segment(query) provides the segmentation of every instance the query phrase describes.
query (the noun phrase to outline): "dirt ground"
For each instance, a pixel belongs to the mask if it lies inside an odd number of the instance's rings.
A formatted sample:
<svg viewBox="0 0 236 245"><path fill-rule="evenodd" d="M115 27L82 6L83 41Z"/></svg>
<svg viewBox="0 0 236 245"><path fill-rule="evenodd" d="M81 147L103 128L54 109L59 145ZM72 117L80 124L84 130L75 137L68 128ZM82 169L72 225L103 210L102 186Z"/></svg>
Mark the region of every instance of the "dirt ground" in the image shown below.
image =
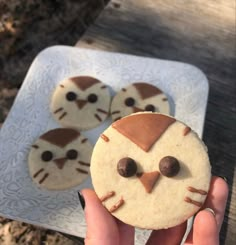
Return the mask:
<svg viewBox="0 0 236 245"><path fill-rule="evenodd" d="M65 1L55 0L0 0L0 128L10 109L28 69L34 58L41 50L49 46L60 44L73 46L88 27L96 18L109 0L69 0ZM59 233L0 217L0 244L3 245L28 245L36 245L41 244L56 245L67 245L82 244L81 242L75 241L73 237L67 237Z"/></svg>

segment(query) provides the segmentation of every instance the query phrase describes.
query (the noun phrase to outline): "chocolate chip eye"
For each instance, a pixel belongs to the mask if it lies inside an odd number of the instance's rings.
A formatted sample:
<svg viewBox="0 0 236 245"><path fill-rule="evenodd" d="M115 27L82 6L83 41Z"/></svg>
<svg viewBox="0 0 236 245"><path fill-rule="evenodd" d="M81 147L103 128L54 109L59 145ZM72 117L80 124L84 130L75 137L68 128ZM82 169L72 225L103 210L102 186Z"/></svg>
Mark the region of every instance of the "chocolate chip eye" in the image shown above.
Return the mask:
<svg viewBox="0 0 236 245"><path fill-rule="evenodd" d="M117 165L117 170L119 174L123 177L130 177L136 174L137 170L137 165L135 161L131 158L127 158L129 157L120 159Z"/></svg>
<svg viewBox="0 0 236 245"><path fill-rule="evenodd" d="M160 172L165 176L168 177L173 177L177 175L180 169L180 165L178 160L175 158L171 156L168 156L164 157L160 160L159 165Z"/></svg>
<svg viewBox="0 0 236 245"><path fill-rule="evenodd" d="M77 99L77 94L73 92L68 92L66 95L66 99L69 101L73 101Z"/></svg>
<svg viewBox="0 0 236 245"><path fill-rule="evenodd" d="M95 94L89 94L87 98L87 99L90 103L94 103L98 100L98 96Z"/></svg>
<svg viewBox="0 0 236 245"><path fill-rule="evenodd" d="M129 97L125 99L125 105L130 107L133 106L134 106L135 102L135 100L131 97Z"/></svg>
<svg viewBox="0 0 236 245"><path fill-rule="evenodd" d="M150 111L155 112L155 108L154 105L150 104L148 104L145 108L146 111Z"/></svg>
<svg viewBox="0 0 236 245"><path fill-rule="evenodd" d="M53 157L53 155L51 151L44 151L41 155L41 159L46 162L51 161Z"/></svg>
<svg viewBox="0 0 236 245"><path fill-rule="evenodd" d="M78 154L78 152L76 150L72 149L68 151L67 150L66 156L68 159L73 160L77 158Z"/></svg>

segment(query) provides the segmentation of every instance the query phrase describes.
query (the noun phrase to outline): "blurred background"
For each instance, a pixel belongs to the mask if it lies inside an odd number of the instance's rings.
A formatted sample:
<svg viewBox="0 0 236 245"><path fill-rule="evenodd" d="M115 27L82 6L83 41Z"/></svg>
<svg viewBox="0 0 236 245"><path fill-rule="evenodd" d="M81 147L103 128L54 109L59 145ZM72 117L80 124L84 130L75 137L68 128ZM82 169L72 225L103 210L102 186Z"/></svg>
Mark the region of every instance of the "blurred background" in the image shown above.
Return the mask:
<svg viewBox="0 0 236 245"><path fill-rule="evenodd" d="M46 47L59 44L62 45L69 45L74 46L77 41L87 28L96 18L109 0L69 0L65 1L57 0L0 0L0 127L5 119L30 65L37 54ZM59 233L0 217L0 245L29 244L37 245L40 244L56 244L71 245L80 243L67 238Z"/></svg>

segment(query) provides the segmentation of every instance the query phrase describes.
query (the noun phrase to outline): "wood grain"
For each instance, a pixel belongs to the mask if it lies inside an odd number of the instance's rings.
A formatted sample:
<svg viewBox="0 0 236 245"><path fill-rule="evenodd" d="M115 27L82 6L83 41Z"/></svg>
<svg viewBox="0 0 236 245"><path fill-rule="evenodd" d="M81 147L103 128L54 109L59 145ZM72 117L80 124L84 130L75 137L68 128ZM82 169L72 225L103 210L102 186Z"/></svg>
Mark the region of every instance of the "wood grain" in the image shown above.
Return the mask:
<svg viewBox="0 0 236 245"><path fill-rule="evenodd" d="M204 140L208 146L211 162L213 166L213 174L227 177L230 189L230 195L221 234L221 244L236 244L236 168L235 170L236 149L236 59L235 6L235 1L209 0L188 1L184 0L117 0L110 2L106 8L77 44L79 46L110 51L114 51L180 61L192 64L200 68L207 76L209 80L210 86L209 100L207 109L204 134Z"/></svg>

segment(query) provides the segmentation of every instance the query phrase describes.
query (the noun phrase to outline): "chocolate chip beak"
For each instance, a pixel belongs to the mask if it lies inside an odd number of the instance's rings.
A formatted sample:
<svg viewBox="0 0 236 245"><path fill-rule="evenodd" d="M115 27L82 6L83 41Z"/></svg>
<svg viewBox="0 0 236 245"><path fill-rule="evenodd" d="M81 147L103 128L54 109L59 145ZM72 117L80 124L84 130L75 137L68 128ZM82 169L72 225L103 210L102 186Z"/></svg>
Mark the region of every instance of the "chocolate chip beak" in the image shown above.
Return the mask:
<svg viewBox="0 0 236 245"><path fill-rule="evenodd" d="M63 169L64 166L67 159L68 158L57 158L59 159L55 159L53 160L59 169Z"/></svg>
<svg viewBox="0 0 236 245"><path fill-rule="evenodd" d="M143 112L144 110L140 108L136 107L133 107L133 113L139 112Z"/></svg>
<svg viewBox="0 0 236 245"><path fill-rule="evenodd" d="M76 103L79 109L81 109L87 104L87 100L76 100Z"/></svg>
<svg viewBox="0 0 236 245"><path fill-rule="evenodd" d="M151 193L154 186L158 179L160 175L161 174L157 171L153 171L155 172L142 173L138 173L137 176L143 185L147 193Z"/></svg>

